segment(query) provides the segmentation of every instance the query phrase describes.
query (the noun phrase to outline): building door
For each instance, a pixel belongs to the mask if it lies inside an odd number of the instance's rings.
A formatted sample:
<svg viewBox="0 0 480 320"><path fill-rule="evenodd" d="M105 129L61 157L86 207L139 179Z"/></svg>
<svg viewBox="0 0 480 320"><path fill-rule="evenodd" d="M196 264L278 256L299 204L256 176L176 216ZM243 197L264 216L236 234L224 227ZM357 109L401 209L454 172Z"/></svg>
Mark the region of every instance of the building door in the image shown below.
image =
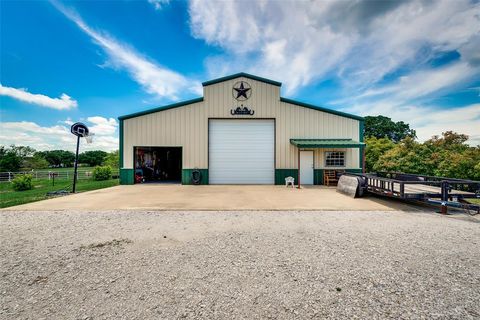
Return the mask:
<svg viewBox="0 0 480 320"><path fill-rule="evenodd" d="M303 185L313 185L314 181L314 160L313 151L300 151L300 183Z"/></svg>
<svg viewBox="0 0 480 320"><path fill-rule="evenodd" d="M275 162L275 131L274 120L258 119L259 120L247 119L235 119L229 120L211 119L209 122L209 184L274 184Z"/></svg>

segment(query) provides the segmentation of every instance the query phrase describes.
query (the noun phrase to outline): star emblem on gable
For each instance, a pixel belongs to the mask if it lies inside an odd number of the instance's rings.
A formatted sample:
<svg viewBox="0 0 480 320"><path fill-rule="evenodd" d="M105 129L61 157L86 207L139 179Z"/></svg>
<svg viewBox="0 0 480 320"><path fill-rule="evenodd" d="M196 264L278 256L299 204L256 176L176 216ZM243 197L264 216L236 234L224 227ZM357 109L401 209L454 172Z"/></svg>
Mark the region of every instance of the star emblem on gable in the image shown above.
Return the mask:
<svg viewBox="0 0 480 320"><path fill-rule="evenodd" d="M250 97L251 93L251 89L250 85L246 82L242 81L238 81L240 82L235 83L233 87L233 96L236 100L240 101L244 101L248 99Z"/></svg>

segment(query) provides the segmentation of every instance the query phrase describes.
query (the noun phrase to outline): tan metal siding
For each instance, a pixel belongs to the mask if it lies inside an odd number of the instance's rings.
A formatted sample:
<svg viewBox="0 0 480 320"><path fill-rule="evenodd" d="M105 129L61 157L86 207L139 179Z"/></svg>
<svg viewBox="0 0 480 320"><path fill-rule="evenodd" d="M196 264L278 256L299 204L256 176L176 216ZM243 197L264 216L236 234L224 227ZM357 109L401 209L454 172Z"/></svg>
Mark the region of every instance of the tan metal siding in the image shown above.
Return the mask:
<svg viewBox="0 0 480 320"><path fill-rule="evenodd" d="M352 119L280 101L280 87L245 78L238 78L220 83L204 87L204 101L189 105L124 120L124 168L133 168L133 146L183 146L183 168L208 168L208 118L215 118L250 119L255 118L275 118L276 136L276 169L297 168L297 148L290 144L290 138L349 138L359 141L359 121ZM232 89L234 83L242 80L248 82L252 88L251 98L244 102L238 102L233 98ZM346 149L347 168L359 168L359 149ZM242 104L256 111L252 116L232 116L229 110ZM325 149L315 150L315 167L321 169L324 165L323 156Z"/></svg>
<svg viewBox="0 0 480 320"><path fill-rule="evenodd" d="M204 107L202 103L196 103L187 106L171 109L124 120L124 168L133 168L133 147L138 146L179 146L183 147L183 168L207 168L207 141L208 125Z"/></svg>

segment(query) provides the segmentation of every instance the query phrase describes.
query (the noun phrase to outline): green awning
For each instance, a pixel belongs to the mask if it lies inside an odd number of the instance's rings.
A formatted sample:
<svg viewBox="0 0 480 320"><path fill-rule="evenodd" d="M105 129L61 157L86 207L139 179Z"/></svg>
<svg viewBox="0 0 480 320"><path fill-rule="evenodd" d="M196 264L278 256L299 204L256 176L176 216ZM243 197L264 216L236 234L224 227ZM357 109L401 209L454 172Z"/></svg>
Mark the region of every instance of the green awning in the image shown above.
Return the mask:
<svg viewBox="0 0 480 320"><path fill-rule="evenodd" d="M353 139L290 139L290 143L300 148L363 148L365 145L365 143L352 140Z"/></svg>

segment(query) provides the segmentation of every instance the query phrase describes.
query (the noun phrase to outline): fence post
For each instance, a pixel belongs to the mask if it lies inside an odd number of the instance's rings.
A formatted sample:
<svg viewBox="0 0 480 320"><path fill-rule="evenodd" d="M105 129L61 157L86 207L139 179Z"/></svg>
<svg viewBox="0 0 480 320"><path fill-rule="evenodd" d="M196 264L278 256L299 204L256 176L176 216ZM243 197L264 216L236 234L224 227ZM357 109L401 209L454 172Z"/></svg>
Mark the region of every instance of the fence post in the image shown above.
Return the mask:
<svg viewBox="0 0 480 320"><path fill-rule="evenodd" d="M8 181L11 182L11 176L9 171L8 174Z"/></svg>

